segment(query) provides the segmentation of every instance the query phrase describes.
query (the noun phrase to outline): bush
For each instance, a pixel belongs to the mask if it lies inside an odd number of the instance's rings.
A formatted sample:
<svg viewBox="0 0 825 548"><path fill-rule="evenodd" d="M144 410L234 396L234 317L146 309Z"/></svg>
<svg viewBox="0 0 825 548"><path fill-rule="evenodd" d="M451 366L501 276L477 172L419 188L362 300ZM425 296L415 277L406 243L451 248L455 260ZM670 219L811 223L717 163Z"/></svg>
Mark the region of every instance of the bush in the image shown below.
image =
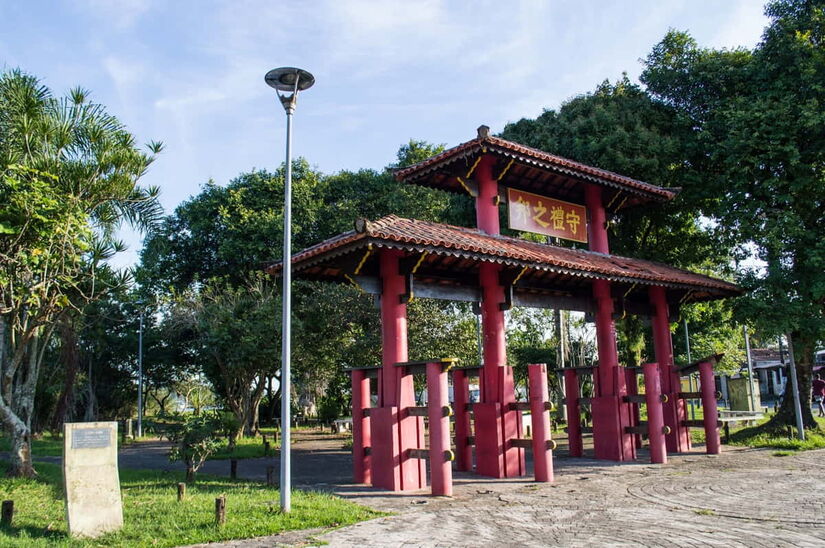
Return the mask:
<svg viewBox="0 0 825 548"><path fill-rule="evenodd" d="M221 426L221 420L215 415L200 414L202 415L188 417L178 430L171 435L171 439L176 445L170 453L170 461L183 461L186 467L186 482L193 482L197 471L209 456L218 449L219 441L215 434Z"/></svg>

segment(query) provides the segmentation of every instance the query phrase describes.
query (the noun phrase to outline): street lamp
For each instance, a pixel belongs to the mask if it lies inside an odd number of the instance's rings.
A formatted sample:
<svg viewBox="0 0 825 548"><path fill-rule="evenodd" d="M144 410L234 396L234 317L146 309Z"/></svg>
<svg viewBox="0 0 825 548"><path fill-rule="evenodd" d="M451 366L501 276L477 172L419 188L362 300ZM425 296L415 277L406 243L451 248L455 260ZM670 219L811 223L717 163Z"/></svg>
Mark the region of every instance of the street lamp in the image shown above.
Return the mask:
<svg viewBox="0 0 825 548"><path fill-rule="evenodd" d="M137 424L137 436L138 438L142 437L143 399L143 342L144 314L145 310L142 303L139 303L140 308L139 323L138 359L138 401Z"/></svg>
<svg viewBox="0 0 825 548"><path fill-rule="evenodd" d="M298 92L310 88L315 82L314 76L305 70L291 67L283 67L270 70L265 77L265 82L276 91L287 116L285 193L284 202L283 273L282 326L281 415L280 494L280 504L282 512L290 512L291 506L290 426L290 390L291 336L290 332L291 314L291 180L292 176L291 155L292 118L297 102Z"/></svg>

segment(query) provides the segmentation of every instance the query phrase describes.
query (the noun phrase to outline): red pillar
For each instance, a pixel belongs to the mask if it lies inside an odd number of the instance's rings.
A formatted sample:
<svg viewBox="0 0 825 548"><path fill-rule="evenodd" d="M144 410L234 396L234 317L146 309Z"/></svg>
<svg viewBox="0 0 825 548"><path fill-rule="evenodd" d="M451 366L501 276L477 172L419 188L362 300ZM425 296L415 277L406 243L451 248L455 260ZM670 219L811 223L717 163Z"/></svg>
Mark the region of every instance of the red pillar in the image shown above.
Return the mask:
<svg viewBox="0 0 825 548"><path fill-rule="evenodd" d="M635 369L625 368L625 373L627 392L630 396L638 395L638 383L637 372ZM632 426L637 426L641 422L640 407L639 403L630 403L631 413L631 422ZM637 433L633 436L636 449L640 449L642 446L642 435Z"/></svg>
<svg viewBox="0 0 825 548"><path fill-rule="evenodd" d="M380 256L380 273L383 284L381 298L382 344L382 373L380 377L379 407L371 410L371 431L372 439L371 458L373 486L391 490L411 490L423 488L426 484L426 464L423 460L407 458L407 449L424 447L424 426L422 417L410 416L405 409L415 405L413 377L405 374L394 364L407 361L407 332L406 305L400 300L405 290L405 279L399 272L399 260L403 254L400 250L382 249Z"/></svg>
<svg viewBox="0 0 825 548"><path fill-rule="evenodd" d="M500 234L498 183L493 176L492 170L495 163L495 157L488 155L484 155L476 167L474 177L478 187L478 195L476 201L477 227L488 234L495 235Z"/></svg>
<svg viewBox="0 0 825 548"><path fill-rule="evenodd" d="M549 412L546 405L549 401L546 364L529 364L528 368L529 384L529 398L531 410L534 469L535 480L541 482L553 482L553 470L552 451L548 444L551 438L550 433L550 421Z"/></svg>
<svg viewBox="0 0 825 548"><path fill-rule="evenodd" d="M370 456L366 449L371 446L370 423L370 417L365 415L365 411L370 408L370 381L364 370L353 370L352 374L352 414L354 483L371 483Z"/></svg>
<svg viewBox="0 0 825 548"><path fill-rule="evenodd" d="M481 309L483 332L483 374L480 379L481 402L474 405L477 472L482 475L497 477L512 477L524 474L525 462L523 449L509 446L508 440L520 436L521 415L519 411L509 409L509 403L515 401L514 381L512 369L506 366L506 355L504 314L499 305L504 302L504 290L499 281L500 266L492 263L482 263L479 268L479 283L482 293ZM478 195L476 201L477 225L480 230L493 235L500 235L498 184L492 172L496 157L484 155L475 167L473 175L478 187Z"/></svg>
<svg viewBox="0 0 825 548"><path fill-rule="evenodd" d="M472 447L469 443L470 429L470 414L467 408L469 401L469 379L466 371L454 370L452 374L453 380L453 390L455 423L456 467L459 471L468 471L472 469Z"/></svg>
<svg viewBox="0 0 825 548"><path fill-rule="evenodd" d="M565 394L567 410L567 425L569 452L570 456L575 457L581 457L583 454L583 444L581 428L581 419L579 401L580 388L576 370L567 368L564 372L565 386Z"/></svg>
<svg viewBox="0 0 825 548"><path fill-rule="evenodd" d="M627 393L625 375L619 371L615 326L612 318L613 308L610 282L603 280L593 280L593 293L596 304L595 316L599 363L594 381L597 391L592 403L594 445L596 458L621 461L636 458L632 435L625 433L625 427L631 425L631 408L622 398ZM585 189L585 200L589 215L588 231L589 245L591 251L608 254L609 250L606 221L606 214L603 203L601 186L587 185Z"/></svg>
<svg viewBox="0 0 825 548"><path fill-rule="evenodd" d="M666 444L664 430L663 410L662 406L659 367L657 363L647 363L643 365L648 423L648 434L651 458L651 463L667 463Z"/></svg>
<svg viewBox="0 0 825 548"><path fill-rule="evenodd" d="M660 286L654 286L649 289L649 296L654 312L652 319L653 341L656 360L659 366L659 370L662 392L667 395L669 401L663 402L664 422L671 432L666 435L667 452L687 452L690 448L689 429L681 424L686 418L684 400L678 399L678 393L681 389L679 382L679 377L674 368L672 341L669 323L669 312L665 288Z"/></svg>
<svg viewBox="0 0 825 548"><path fill-rule="evenodd" d="M701 362L699 366L700 387L702 396L703 421L704 425L706 441L706 450L708 454L719 454L721 445L718 424L718 415L715 380L713 370L713 364L709 362Z"/></svg>
<svg viewBox="0 0 825 548"><path fill-rule="evenodd" d="M447 374L443 369L443 363L427 363L426 368L426 376L428 400L429 438L430 449L429 454L432 494L435 495L452 496L453 491L452 478L452 466L453 454L450 450L450 441L448 389Z"/></svg>

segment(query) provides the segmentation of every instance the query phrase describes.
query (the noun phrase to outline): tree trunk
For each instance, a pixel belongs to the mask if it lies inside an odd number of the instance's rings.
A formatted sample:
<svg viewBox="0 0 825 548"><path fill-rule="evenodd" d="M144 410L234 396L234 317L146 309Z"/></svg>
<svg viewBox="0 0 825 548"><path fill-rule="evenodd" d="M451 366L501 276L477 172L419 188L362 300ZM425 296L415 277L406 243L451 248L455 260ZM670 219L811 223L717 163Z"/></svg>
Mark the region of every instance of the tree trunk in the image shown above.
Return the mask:
<svg viewBox="0 0 825 548"><path fill-rule="evenodd" d="M66 316L60 323L59 330L61 343L60 358L60 363L64 366L65 376L63 387L59 396L51 423L50 428L53 433L61 432L63 425L67 418L67 412L72 405L75 383L80 364L80 356L76 333L70 319Z"/></svg>
<svg viewBox="0 0 825 548"><path fill-rule="evenodd" d="M799 391L799 398L801 405L803 428L808 429L818 429L818 425L811 410L812 386L812 358L815 345L813 341L802 338L798 333L791 333L794 350L794 359ZM775 415L764 425L765 429L771 431L784 432L787 426L796 426L795 400L793 396L793 389L789 373L785 393L781 406Z"/></svg>
<svg viewBox="0 0 825 548"><path fill-rule="evenodd" d="M194 467L192 463L187 462L186 465L186 477L185 481L188 483L193 483L195 480L195 471Z"/></svg>

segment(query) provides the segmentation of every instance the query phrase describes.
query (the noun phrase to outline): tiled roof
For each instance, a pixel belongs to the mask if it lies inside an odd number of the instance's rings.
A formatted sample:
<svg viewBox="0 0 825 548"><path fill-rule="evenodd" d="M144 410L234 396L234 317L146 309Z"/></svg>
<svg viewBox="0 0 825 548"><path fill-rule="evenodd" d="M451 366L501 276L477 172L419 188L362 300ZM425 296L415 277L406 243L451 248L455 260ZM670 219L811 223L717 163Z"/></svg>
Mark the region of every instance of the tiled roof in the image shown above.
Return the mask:
<svg viewBox="0 0 825 548"><path fill-rule="evenodd" d="M609 171L587 165L497 137L486 135L461 144L417 164L396 171L395 176L400 181L415 182L423 177L438 171L460 159L486 152L497 154L540 169L546 169L576 178L610 187L632 191L658 201L672 200L676 196L677 191L641 181Z"/></svg>
<svg viewBox="0 0 825 548"><path fill-rule="evenodd" d="M309 262L314 263L322 256L338 254L352 247L369 243L410 250L426 250L430 253L460 255L480 260L556 271L571 275L620 280L638 283L678 285L684 287L701 288L725 295L736 295L742 292L739 287L726 281L649 261L537 243L499 235L490 235L475 229L403 218L391 215L373 222L359 221L359 230L345 233L308 248L293 256L293 265L298 270ZM268 268L271 273L279 272L281 265L277 263Z"/></svg>

